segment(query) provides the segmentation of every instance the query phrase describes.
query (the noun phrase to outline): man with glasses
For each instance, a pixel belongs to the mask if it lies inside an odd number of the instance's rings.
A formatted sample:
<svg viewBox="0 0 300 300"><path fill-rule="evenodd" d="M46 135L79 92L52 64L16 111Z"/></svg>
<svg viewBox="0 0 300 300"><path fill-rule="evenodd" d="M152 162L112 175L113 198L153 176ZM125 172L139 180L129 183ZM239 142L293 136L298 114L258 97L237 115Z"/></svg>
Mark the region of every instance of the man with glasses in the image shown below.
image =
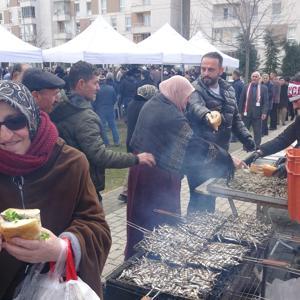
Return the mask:
<svg viewBox="0 0 300 300"><path fill-rule="evenodd" d="M259 72L256 71L251 74L251 82L245 86L242 92L240 100L240 111L242 115L244 123L248 129L252 126L256 148L259 148L261 142L262 130L262 123L267 117L269 106L268 91L267 87L260 83L261 77Z"/></svg>

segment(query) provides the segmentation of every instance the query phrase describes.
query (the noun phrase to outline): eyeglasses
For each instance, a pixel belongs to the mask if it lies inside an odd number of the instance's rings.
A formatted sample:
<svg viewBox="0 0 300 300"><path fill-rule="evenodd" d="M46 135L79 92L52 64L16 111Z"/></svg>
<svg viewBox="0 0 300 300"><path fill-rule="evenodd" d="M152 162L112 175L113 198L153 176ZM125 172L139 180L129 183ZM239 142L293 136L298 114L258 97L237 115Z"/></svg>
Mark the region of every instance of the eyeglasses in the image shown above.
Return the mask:
<svg viewBox="0 0 300 300"><path fill-rule="evenodd" d="M1 126L4 125L10 130L14 130L13 131L22 129L27 126L27 120L25 116L26 115L21 114L13 117L9 117L5 120L2 122L0 122L0 128L1 130Z"/></svg>

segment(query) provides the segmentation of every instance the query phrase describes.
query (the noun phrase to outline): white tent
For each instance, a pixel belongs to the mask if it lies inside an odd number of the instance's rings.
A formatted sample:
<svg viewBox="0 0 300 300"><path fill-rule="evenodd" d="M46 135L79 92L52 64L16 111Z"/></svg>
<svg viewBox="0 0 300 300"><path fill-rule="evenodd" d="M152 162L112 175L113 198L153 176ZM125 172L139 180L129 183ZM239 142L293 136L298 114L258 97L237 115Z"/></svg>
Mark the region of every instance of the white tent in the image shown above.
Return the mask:
<svg viewBox="0 0 300 300"><path fill-rule="evenodd" d="M85 30L70 41L62 45L49 49L43 51L43 55L44 61L55 62L66 62L73 63L79 60L83 60L95 64L121 64L125 63L150 64L161 63L161 53L152 51L153 50L147 51L147 49L141 50L138 49L136 44L131 41L120 34L115 30L99 15L94 22L87 28Z"/></svg>
<svg viewBox="0 0 300 300"><path fill-rule="evenodd" d="M170 63L171 64L179 64L183 63L188 64L200 64L201 56L199 49L198 49L192 45L184 38L177 32L167 23L149 37L142 41L138 45L139 49L151 49L154 51L159 51L163 53L163 59L162 63L166 64Z"/></svg>
<svg viewBox="0 0 300 300"><path fill-rule="evenodd" d="M20 63L26 62L30 63L37 62L42 62L42 51L38 48L31 45L23 41L10 32L0 25L0 38L1 42L0 49L0 61L5 62L9 62L13 63L17 62Z"/></svg>
<svg viewBox="0 0 300 300"><path fill-rule="evenodd" d="M209 52L215 52L215 51L221 54L223 58L223 66L228 67L234 68L238 68L239 66L239 60L227 55L220 51L206 39L205 39L203 35L199 30L189 41L190 44L196 47L200 50L202 55L203 55Z"/></svg>

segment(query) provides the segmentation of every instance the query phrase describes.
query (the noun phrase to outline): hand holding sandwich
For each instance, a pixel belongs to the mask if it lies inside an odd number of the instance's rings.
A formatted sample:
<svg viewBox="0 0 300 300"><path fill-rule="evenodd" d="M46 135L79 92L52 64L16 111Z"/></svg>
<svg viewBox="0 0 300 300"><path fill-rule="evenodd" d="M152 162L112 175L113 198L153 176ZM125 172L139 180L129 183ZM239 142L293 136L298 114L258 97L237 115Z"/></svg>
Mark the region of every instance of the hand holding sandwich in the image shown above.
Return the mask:
<svg viewBox="0 0 300 300"><path fill-rule="evenodd" d="M13 256L18 260L30 263L40 263L47 262L51 261L56 262L61 254L64 250L66 246L66 242L60 238L56 236L50 231L42 227L42 232L49 234L49 238L45 240L28 240L20 238L15 237L9 240L9 242L2 242L2 248L6 249L9 254Z"/></svg>

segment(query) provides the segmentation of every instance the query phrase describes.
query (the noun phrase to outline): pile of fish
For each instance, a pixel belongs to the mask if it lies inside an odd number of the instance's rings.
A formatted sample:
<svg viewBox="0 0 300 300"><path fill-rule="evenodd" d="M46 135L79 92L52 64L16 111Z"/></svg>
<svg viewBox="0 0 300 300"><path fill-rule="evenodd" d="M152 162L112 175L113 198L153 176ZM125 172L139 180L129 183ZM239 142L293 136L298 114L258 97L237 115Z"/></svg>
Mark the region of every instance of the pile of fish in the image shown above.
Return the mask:
<svg viewBox="0 0 300 300"><path fill-rule="evenodd" d="M117 280L131 282L139 286L162 291L173 295L188 297L190 299L198 299L199 295L203 295L212 292L219 275L225 273L242 262L244 256L248 254L256 246L269 238L272 232L272 227L263 223L252 216L244 215L237 217L232 216L228 217L219 213L203 213L197 214L175 226L166 225L158 227L149 234L146 234L139 246L145 251L146 255L132 264L126 269L122 273Z"/></svg>
<svg viewBox="0 0 300 300"><path fill-rule="evenodd" d="M280 179L276 177L267 177L260 174L252 173L246 170L242 169L242 170L236 170L234 179L229 182L228 186L233 189L249 193L254 193L260 195L287 199L287 179ZM227 187L227 181L223 179L218 179L217 183Z"/></svg>
<svg viewBox="0 0 300 300"><path fill-rule="evenodd" d="M261 222L254 217L250 215L243 215L239 217L230 216L225 223L220 229L217 233L218 240L222 241L223 240L237 242L241 243L245 243L256 246L264 242L269 237L272 232L272 226L269 224L265 224Z"/></svg>
<svg viewBox="0 0 300 300"><path fill-rule="evenodd" d="M143 257L122 272L118 279L119 280L133 283L144 288L156 290L176 296L185 297L192 299L199 299L199 295L205 295L211 292L212 289L219 274L206 269L184 268L173 268L162 262Z"/></svg>

